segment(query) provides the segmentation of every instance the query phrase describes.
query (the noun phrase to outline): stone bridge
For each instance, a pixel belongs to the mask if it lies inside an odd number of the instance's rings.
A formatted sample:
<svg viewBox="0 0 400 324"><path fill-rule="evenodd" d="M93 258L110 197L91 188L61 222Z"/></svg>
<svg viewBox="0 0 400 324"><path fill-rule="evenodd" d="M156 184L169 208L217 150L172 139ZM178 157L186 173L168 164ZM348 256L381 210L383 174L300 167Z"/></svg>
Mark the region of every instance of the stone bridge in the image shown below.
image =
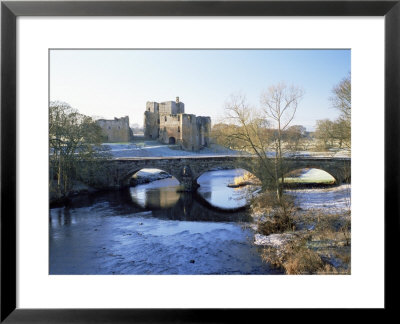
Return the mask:
<svg viewBox="0 0 400 324"><path fill-rule="evenodd" d="M235 168L242 168L252 173L260 179L263 177L256 162L256 158L249 156L194 156L172 157L118 158L104 162L106 164L101 173L102 183L101 187L109 189L117 189L129 186L129 179L138 171L145 168L153 168L162 170L174 176L184 187L184 191L193 191L198 187L197 180L202 174L208 171L220 168L230 169ZM335 180L338 185L345 182L350 182L351 158L319 157L288 157L284 159L284 172L287 173L294 170L309 168L314 168L323 170L330 174Z"/></svg>

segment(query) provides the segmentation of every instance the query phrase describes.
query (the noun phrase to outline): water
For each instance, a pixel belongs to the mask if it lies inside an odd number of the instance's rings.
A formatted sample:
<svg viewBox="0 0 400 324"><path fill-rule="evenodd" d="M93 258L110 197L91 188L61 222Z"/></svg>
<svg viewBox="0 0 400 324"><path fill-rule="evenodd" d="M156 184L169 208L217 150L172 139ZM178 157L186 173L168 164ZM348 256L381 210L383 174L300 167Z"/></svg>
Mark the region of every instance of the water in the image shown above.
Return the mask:
<svg viewBox="0 0 400 324"><path fill-rule="evenodd" d="M246 210L233 210L246 205L245 191L226 187L242 171L227 170L210 172L198 179L200 186L198 193L184 193L176 191L179 184L171 178L133 187L128 190L78 197L67 207L50 209L50 247L49 270L50 274L267 274L276 273L266 264L262 262L258 248L253 245L254 233L248 226L251 219ZM211 208L209 204L216 206L218 210ZM223 208L232 210L227 212Z"/></svg>
<svg viewBox="0 0 400 324"><path fill-rule="evenodd" d="M235 169L233 170L224 170L208 172L199 177L198 182L199 185L198 192L203 198L213 206L224 209L235 209L246 205L248 201L249 187L229 188L227 184L232 184L234 178L242 176L246 171L242 169Z"/></svg>

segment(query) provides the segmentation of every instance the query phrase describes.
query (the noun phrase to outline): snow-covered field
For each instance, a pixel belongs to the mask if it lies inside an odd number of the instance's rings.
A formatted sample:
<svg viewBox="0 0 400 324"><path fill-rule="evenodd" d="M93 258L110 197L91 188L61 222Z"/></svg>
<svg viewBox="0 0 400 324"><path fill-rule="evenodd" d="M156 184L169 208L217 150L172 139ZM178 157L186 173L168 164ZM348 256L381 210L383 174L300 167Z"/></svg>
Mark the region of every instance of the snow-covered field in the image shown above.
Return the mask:
<svg viewBox="0 0 400 324"><path fill-rule="evenodd" d="M286 193L294 197L297 206L304 210L315 209L322 209L331 212L337 212L348 211L350 210L351 196L351 184L343 184L343 185L327 188L285 190ZM334 180L332 176L323 170L315 169L308 169L298 177L288 178L285 180L293 181L297 181L301 183L319 183L328 182Z"/></svg>
<svg viewBox="0 0 400 324"><path fill-rule="evenodd" d="M295 201L296 206L300 208L304 211L320 211L324 214L336 214L349 212L351 209L351 184L344 184L339 186L327 188L305 189L285 190L285 193L293 197ZM254 245L267 246L278 248L287 243L292 238L292 234L285 233L281 234L273 234L266 236L256 232L254 239ZM299 182L322 182L322 180L329 180L330 175L321 170L311 169L303 173L297 178L292 178L300 180Z"/></svg>
<svg viewBox="0 0 400 324"><path fill-rule="evenodd" d="M351 211L351 184L345 184L336 187L320 189L307 189L285 190L286 193L294 197L296 205L305 211L321 211L324 215L344 213ZM265 235L256 232L254 239L254 245L267 246L278 248L282 246L292 239L292 234L288 233ZM256 229L255 225L252 229Z"/></svg>
<svg viewBox="0 0 400 324"><path fill-rule="evenodd" d="M211 144L210 147L204 148L197 152L180 150L178 145L169 145L161 144L155 140L138 140L130 143L103 143L103 145L109 147L113 157L152 157L175 156L184 156L207 155L233 155L240 154L240 152L223 147L216 144ZM286 156L298 156L321 157L349 157L349 153L345 151L317 152L300 151L293 153L287 153ZM275 153L271 152L267 155L273 157Z"/></svg>
<svg viewBox="0 0 400 324"><path fill-rule="evenodd" d="M351 156L351 152L347 150L331 150L327 152L323 152L299 151L291 153L287 153L288 156L298 156L317 157L339 157L337 158L344 157L349 157Z"/></svg>
<svg viewBox="0 0 400 324"><path fill-rule="evenodd" d="M184 156L207 155L229 155L238 154L238 152L224 148L220 146L213 144L209 148L204 148L198 152L187 151L181 150L176 146L165 145L161 144L156 141L142 141L140 142L136 142L123 144L105 143L102 145L108 146L113 157L157 157Z"/></svg>
<svg viewBox="0 0 400 324"><path fill-rule="evenodd" d="M285 182L291 183L289 182L308 183L333 183L335 180L330 174L322 170L316 169L306 169L299 175L301 176L293 177L285 177Z"/></svg>
<svg viewBox="0 0 400 324"><path fill-rule="evenodd" d="M289 190L285 190L285 192L294 197L297 206L304 210L317 209L323 210L326 212L332 213L349 211L351 208L351 184L344 184L339 186L331 188L317 189L305 189Z"/></svg>

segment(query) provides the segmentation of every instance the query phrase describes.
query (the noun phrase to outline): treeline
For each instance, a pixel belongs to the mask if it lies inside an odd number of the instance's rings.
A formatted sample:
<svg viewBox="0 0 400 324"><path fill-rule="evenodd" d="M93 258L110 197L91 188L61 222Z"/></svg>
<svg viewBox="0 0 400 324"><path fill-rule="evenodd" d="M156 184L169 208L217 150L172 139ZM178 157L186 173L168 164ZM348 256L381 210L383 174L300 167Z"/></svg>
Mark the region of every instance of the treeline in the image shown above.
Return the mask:
<svg viewBox="0 0 400 324"><path fill-rule="evenodd" d="M287 150L294 151L300 151L309 149L314 136L312 132L307 131L305 127L301 125L293 125L284 130L281 130L281 136L282 144ZM223 123L213 125L211 134L215 143L233 149L242 150L246 145L248 141L245 141L235 135L239 133L242 126ZM272 139L278 137L278 130L270 128L266 124L263 130L263 138ZM252 152L251 148L248 152Z"/></svg>
<svg viewBox="0 0 400 324"><path fill-rule="evenodd" d="M340 111L340 116L334 121L327 119L317 121L316 126L315 137L318 142L318 147L324 149L328 149L336 147L339 148L351 149L351 77L350 74L337 85L333 89L333 95L330 99L332 103L332 106Z"/></svg>
<svg viewBox="0 0 400 324"><path fill-rule="evenodd" d="M317 140L317 144L316 148L321 150L327 150L332 148L336 148L343 149L341 148L349 149L351 146L351 131L349 123L339 118L339 119L332 121L328 119L318 120L316 124L316 130L314 134L315 139Z"/></svg>
<svg viewBox="0 0 400 324"><path fill-rule="evenodd" d="M49 188L50 196L56 199L61 199L67 196L76 181L84 178L89 180L90 184L95 184L96 174L101 166L98 162L111 157L106 148L101 145L104 138L102 130L92 118L80 113L67 103L56 101L51 101L49 107Z"/></svg>
<svg viewBox="0 0 400 324"><path fill-rule="evenodd" d="M232 117L226 118L227 123L219 123L214 125L212 129L212 138L215 143L233 149L242 150L250 152L254 152L254 147L248 145L248 139L244 136L238 136L239 133L249 134L257 128L258 135L270 143L274 143L275 139L279 138L283 149L290 151L305 151L309 150L320 151L325 151L334 148L351 150L351 80L349 75L333 88L331 99L332 107L339 110L340 114L336 120L323 119L316 122L315 128L314 132L307 131L305 127L301 125L294 125L279 129L279 125L272 123L273 119L266 115L261 111L257 111L246 104L247 113L245 113L232 124ZM252 121L250 125L245 125L248 121L251 116ZM270 147L273 151L275 147Z"/></svg>

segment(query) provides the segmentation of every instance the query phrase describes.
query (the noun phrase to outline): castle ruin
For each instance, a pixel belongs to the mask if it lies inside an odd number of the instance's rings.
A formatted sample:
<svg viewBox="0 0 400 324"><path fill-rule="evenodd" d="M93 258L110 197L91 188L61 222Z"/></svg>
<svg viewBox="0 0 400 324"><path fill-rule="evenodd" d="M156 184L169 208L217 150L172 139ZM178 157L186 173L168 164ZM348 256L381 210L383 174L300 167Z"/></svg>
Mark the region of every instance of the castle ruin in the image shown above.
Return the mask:
<svg viewBox="0 0 400 324"><path fill-rule="evenodd" d="M197 151L204 147L209 146L210 140L211 118L185 113L184 103L179 101L179 97L176 97L176 101L170 101L158 103L156 102L146 102L146 110L144 114L144 133L145 139L149 139L157 140L164 144L179 144L183 150Z"/></svg>
<svg viewBox="0 0 400 324"><path fill-rule="evenodd" d="M115 142L128 142L132 140L133 134L131 129L129 125L129 116L119 118L115 118L112 120L100 119L96 121L97 123L102 129L105 136L105 141L110 143Z"/></svg>

